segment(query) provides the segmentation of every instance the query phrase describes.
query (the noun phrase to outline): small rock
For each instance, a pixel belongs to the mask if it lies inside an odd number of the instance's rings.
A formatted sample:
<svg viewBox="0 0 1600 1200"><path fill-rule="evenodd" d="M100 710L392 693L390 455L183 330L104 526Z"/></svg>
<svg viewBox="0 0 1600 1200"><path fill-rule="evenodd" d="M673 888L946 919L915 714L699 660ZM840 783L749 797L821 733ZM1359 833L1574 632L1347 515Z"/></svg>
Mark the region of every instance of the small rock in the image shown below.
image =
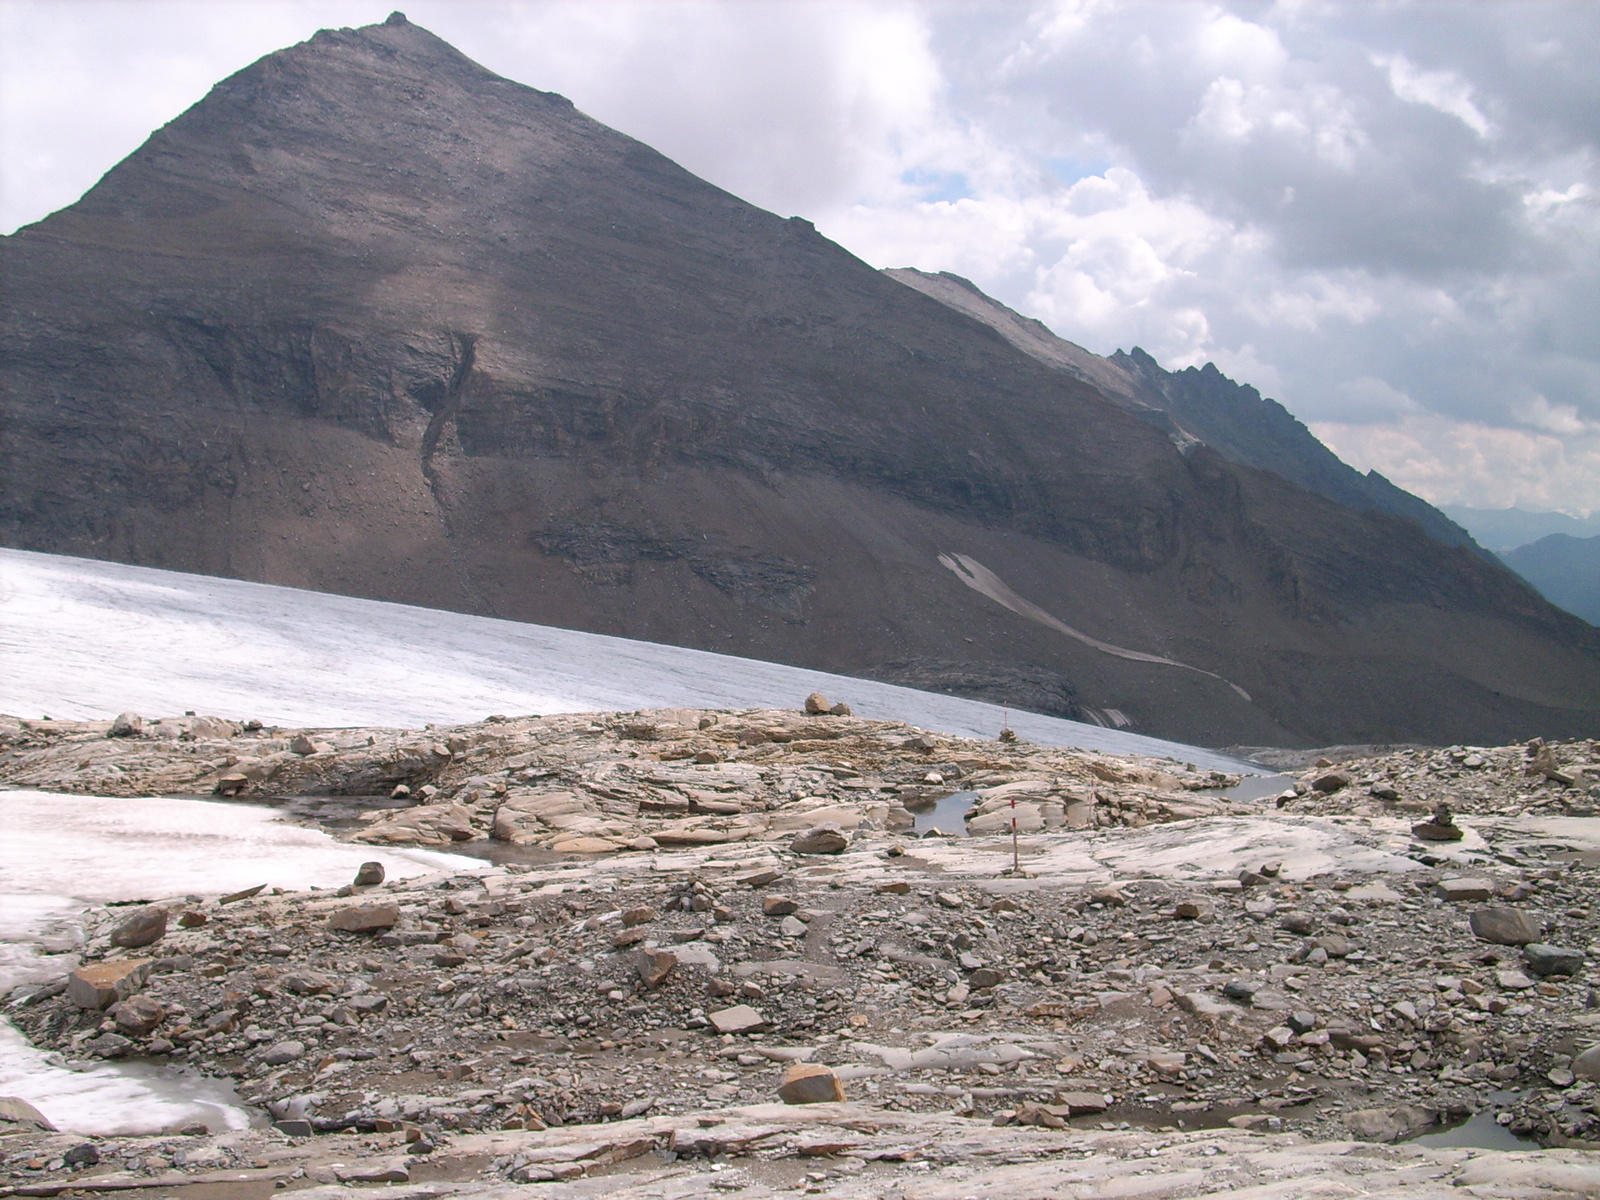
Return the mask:
<svg viewBox="0 0 1600 1200"><path fill-rule="evenodd" d="M308 735L302 733L297 735L290 740L288 747L291 753L301 756L307 756L317 753L319 748L318 743L314 742Z"/></svg>
<svg viewBox="0 0 1600 1200"><path fill-rule="evenodd" d="M209 919L206 914L191 909L181 914L178 921L179 927L187 929L196 928L206 925Z"/></svg>
<svg viewBox="0 0 1600 1200"><path fill-rule="evenodd" d="M276 1043L267 1048L261 1055L261 1061L268 1066L286 1065L301 1058L305 1052L304 1044L295 1040L284 1040Z"/></svg>
<svg viewBox="0 0 1600 1200"><path fill-rule="evenodd" d="M635 962L636 970L642 983L648 988L654 989L660 987L676 968L678 961L676 954L665 950L642 950L636 957Z"/></svg>
<svg viewBox="0 0 1600 1200"><path fill-rule="evenodd" d="M786 916L779 925L779 932L784 936L793 938L805 936L807 929L806 924L793 916Z"/></svg>
<svg viewBox="0 0 1600 1200"><path fill-rule="evenodd" d="M1232 999L1248 1001L1262 988L1263 984L1259 981L1251 979L1233 979L1223 986L1223 994Z"/></svg>
<svg viewBox="0 0 1600 1200"><path fill-rule="evenodd" d="M790 915L796 912L799 907L798 903L792 899L778 895L771 895L764 898L762 908L764 915L771 917L781 917Z"/></svg>
<svg viewBox="0 0 1600 1200"><path fill-rule="evenodd" d="M767 869L745 876L739 877L736 882L751 889L763 887L781 878L782 872L776 869Z"/></svg>
<svg viewBox="0 0 1600 1200"><path fill-rule="evenodd" d="M1110 1107L1111 1098L1105 1094L1085 1091L1071 1091L1057 1094L1056 1101L1058 1105L1067 1107L1071 1116L1093 1115L1105 1112Z"/></svg>
<svg viewBox="0 0 1600 1200"><path fill-rule="evenodd" d="M1316 1028L1317 1018L1314 1013L1304 1010L1298 1010L1290 1013L1286 1020L1286 1024L1297 1034L1307 1033Z"/></svg>
<svg viewBox="0 0 1600 1200"><path fill-rule="evenodd" d="M114 929L110 939L113 945L125 948L136 948L152 944L164 936L167 928L168 914L164 908L153 905L139 910L127 918Z"/></svg>
<svg viewBox="0 0 1600 1200"><path fill-rule="evenodd" d="M1309 935L1315 931L1317 926L1316 917L1310 912L1295 910L1283 914L1279 921L1279 927L1288 932L1303 936Z"/></svg>
<svg viewBox="0 0 1600 1200"><path fill-rule="evenodd" d="M1440 898L1450 902L1481 902L1491 899L1493 892L1493 886L1490 880L1479 878L1452 878L1441 880L1436 886L1435 892Z"/></svg>
<svg viewBox="0 0 1600 1200"><path fill-rule="evenodd" d="M274 1127L286 1136L307 1138L312 1136L313 1128L309 1120L289 1118L274 1122Z"/></svg>
<svg viewBox="0 0 1600 1200"><path fill-rule="evenodd" d="M842 1102L846 1099L843 1084L833 1068L819 1064L798 1062L790 1065L778 1089L779 1098L786 1104L795 1105L832 1102Z"/></svg>
<svg viewBox="0 0 1600 1200"><path fill-rule="evenodd" d="M381 862L370 861L362 863L353 881L354 885L359 887L374 886L384 883L386 875L385 868Z"/></svg>
<svg viewBox="0 0 1600 1200"><path fill-rule="evenodd" d="M1542 931L1540 923L1530 915L1520 910L1507 907L1489 907L1473 911L1468 918L1473 934L1480 940L1494 944L1519 946L1538 941Z"/></svg>
<svg viewBox="0 0 1600 1200"><path fill-rule="evenodd" d="M98 1057L111 1058L123 1057L133 1049L133 1044L128 1038L116 1033L105 1033L84 1043L81 1049Z"/></svg>
<svg viewBox="0 0 1600 1200"><path fill-rule="evenodd" d="M849 705L843 702L839 702L832 705L828 710L830 715L849 717L853 715L853 711Z"/></svg>
<svg viewBox="0 0 1600 1200"><path fill-rule="evenodd" d="M621 919L624 926L629 928L655 921L660 914L652 907L646 905L627 909L622 912Z"/></svg>
<svg viewBox="0 0 1600 1200"><path fill-rule="evenodd" d="M101 1160L101 1155L97 1147L92 1143L82 1143L67 1150L63 1153L62 1158L65 1166L76 1169L97 1165Z"/></svg>
<svg viewBox="0 0 1600 1200"><path fill-rule="evenodd" d="M1502 990L1519 991L1531 989L1536 986L1535 981L1522 972L1513 970L1503 970L1496 973L1497 983Z"/></svg>
<svg viewBox="0 0 1600 1200"><path fill-rule="evenodd" d="M747 1005L739 1005L708 1014L708 1019L718 1034L733 1034L755 1032L765 1028L766 1022L761 1013Z"/></svg>
<svg viewBox="0 0 1600 1200"><path fill-rule="evenodd" d="M1534 943L1523 946L1524 962L1532 973L1541 977L1556 975L1574 975L1581 971L1585 960L1585 954L1580 950L1540 943Z"/></svg>
<svg viewBox="0 0 1600 1200"><path fill-rule="evenodd" d="M165 1009L159 1002L146 995L137 995L116 1003L108 1010L108 1014L116 1024L120 1032L133 1036L143 1037L155 1029L165 1017Z"/></svg>
<svg viewBox="0 0 1600 1200"><path fill-rule="evenodd" d="M804 711L811 715L818 715L827 714L832 706L822 693L814 692L807 696L804 702Z"/></svg>
<svg viewBox="0 0 1600 1200"><path fill-rule="evenodd" d="M964 906L965 901L959 894L948 892L938 892L935 897L936 901L942 906L951 909L958 909Z"/></svg>
<svg viewBox="0 0 1600 1200"><path fill-rule="evenodd" d="M969 973L968 984L975 989L982 989L995 987L1004 980L1004 973L996 968L981 967Z"/></svg>
<svg viewBox="0 0 1600 1200"><path fill-rule="evenodd" d="M839 854L848 846L848 839L836 823L824 823L813 827L796 836L791 844L791 850L800 854Z"/></svg>
<svg viewBox="0 0 1600 1200"><path fill-rule="evenodd" d="M1343 935L1330 933L1319 936L1313 945L1325 952L1329 958L1344 958L1351 954L1354 948L1349 938Z"/></svg>
<svg viewBox="0 0 1600 1200"><path fill-rule="evenodd" d="M1269 1029L1263 1036L1262 1041L1275 1052L1284 1050L1294 1042L1295 1031L1286 1025Z"/></svg>
<svg viewBox="0 0 1600 1200"><path fill-rule="evenodd" d="M1320 793L1329 794L1335 793L1349 786L1352 781L1349 776L1339 772L1329 772L1316 778L1312 783L1312 789Z"/></svg>
<svg viewBox="0 0 1600 1200"><path fill-rule="evenodd" d="M1215 916L1215 906L1208 900L1197 898L1180 900L1176 905L1174 911L1178 918L1186 920L1206 920Z"/></svg>
<svg viewBox="0 0 1600 1200"><path fill-rule="evenodd" d="M327 924L328 928L335 931L360 933L375 932L391 928L399 921L399 910L396 904L376 904L378 905L351 906L338 909L330 915Z"/></svg>
<svg viewBox="0 0 1600 1200"><path fill-rule="evenodd" d="M280 985L286 990L296 995L314 995L330 993L335 989L334 980L314 972L306 971L287 974L280 979Z"/></svg>

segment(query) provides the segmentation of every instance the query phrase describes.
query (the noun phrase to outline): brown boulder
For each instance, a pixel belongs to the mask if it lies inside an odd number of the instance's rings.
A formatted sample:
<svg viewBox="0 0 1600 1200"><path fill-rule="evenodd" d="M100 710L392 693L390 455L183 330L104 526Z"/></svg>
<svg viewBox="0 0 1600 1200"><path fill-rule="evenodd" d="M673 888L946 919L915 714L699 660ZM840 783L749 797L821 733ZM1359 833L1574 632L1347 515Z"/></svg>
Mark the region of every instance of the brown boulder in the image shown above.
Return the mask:
<svg viewBox="0 0 1600 1200"><path fill-rule="evenodd" d="M778 1089L779 1098L786 1104L796 1105L832 1102L842 1102L846 1099L842 1082L832 1068L819 1064L797 1062L790 1065Z"/></svg>
<svg viewBox="0 0 1600 1200"><path fill-rule="evenodd" d="M676 955L666 950L642 950L635 959L636 969L642 983L647 987L653 989L660 987L674 971L678 961Z"/></svg>
<svg viewBox="0 0 1600 1200"><path fill-rule="evenodd" d="M95 1010L104 1009L137 993L149 977L152 959L136 959L97 963L76 969L68 977L66 993L70 1002L80 1008Z"/></svg>
<svg viewBox="0 0 1600 1200"><path fill-rule="evenodd" d="M168 915L165 909L155 906L150 906L139 910L128 917L115 928L110 938L113 945L124 948L138 948L154 943L163 937L167 928Z"/></svg>

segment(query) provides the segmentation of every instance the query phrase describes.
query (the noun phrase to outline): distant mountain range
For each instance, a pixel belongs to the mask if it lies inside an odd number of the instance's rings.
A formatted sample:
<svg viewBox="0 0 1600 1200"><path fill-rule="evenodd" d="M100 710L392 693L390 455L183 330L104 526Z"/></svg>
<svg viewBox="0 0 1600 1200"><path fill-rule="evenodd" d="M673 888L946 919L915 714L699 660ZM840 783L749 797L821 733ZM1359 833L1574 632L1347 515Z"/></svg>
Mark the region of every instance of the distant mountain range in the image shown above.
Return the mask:
<svg viewBox="0 0 1600 1200"><path fill-rule="evenodd" d="M1481 545L1496 553L1516 549L1556 533L1578 538L1600 536L1600 512L1582 520L1563 513L1533 511L1516 508L1493 510L1454 505L1442 505L1440 510L1466 530Z"/></svg>
<svg viewBox="0 0 1600 1200"><path fill-rule="evenodd" d="M236 73L111 171L80 202L0 242L0 536L10 546L214 574L633 637L947 691L1203 745L1298 746L1403 741L1500 743L1516 737L1589 733L1600 723L1600 631L1551 605L1422 500L1342 464L1281 407L1209 368L1168 373L1141 351L1098 359L948 276L875 271L801 221L757 210L551 95L498 77L397 14L383 25L325 32Z"/></svg>
<svg viewBox="0 0 1600 1200"><path fill-rule="evenodd" d="M1581 617L1593 625L1600 626L1600 536L1578 538L1562 533L1556 533L1499 555L1503 560L1554 604Z"/></svg>

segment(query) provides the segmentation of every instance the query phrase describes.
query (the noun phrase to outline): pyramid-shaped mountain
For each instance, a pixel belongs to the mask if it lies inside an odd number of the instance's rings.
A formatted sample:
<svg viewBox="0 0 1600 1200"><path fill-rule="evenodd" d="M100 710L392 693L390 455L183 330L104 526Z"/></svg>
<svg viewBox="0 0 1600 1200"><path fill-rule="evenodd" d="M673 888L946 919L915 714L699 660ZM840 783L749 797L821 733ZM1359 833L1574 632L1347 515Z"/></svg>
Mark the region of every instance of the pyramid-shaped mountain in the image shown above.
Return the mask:
<svg viewBox="0 0 1600 1200"><path fill-rule="evenodd" d="M932 687L1207 744L1497 740L1592 731L1600 714L1600 635L1467 546L1448 546L1402 515L1351 506L1159 427L1095 385L1020 349L993 327L855 259L803 221L757 210L578 111L565 99L499 78L397 14L382 26L325 32L236 73L115 168L78 203L2 241L0 538L11 545L300 586L677 643Z"/></svg>

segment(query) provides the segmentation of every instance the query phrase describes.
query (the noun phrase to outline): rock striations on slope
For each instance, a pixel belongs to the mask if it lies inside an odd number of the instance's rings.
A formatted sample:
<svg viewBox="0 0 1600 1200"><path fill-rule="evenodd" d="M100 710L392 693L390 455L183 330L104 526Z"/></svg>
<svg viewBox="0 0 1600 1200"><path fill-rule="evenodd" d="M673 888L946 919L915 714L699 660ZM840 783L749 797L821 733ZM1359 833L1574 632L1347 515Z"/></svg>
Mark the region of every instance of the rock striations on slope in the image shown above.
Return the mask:
<svg viewBox="0 0 1600 1200"><path fill-rule="evenodd" d="M1103 389L1027 355L987 326L860 262L798 218L783 220L724 193L554 96L501 79L398 15L382 25L325 32L235 74L115 168L78 203L2 241L0 537L9 544L557 624L982 694L1193 742L1289 745L1393 741L1489 741L1590 730L1600 710L1600 636L1467 547L1446 546L1392 512L1359 511L1202 445L1185 452ZM1006 608L940 559L977 564L1027 604Z"/></svg>

